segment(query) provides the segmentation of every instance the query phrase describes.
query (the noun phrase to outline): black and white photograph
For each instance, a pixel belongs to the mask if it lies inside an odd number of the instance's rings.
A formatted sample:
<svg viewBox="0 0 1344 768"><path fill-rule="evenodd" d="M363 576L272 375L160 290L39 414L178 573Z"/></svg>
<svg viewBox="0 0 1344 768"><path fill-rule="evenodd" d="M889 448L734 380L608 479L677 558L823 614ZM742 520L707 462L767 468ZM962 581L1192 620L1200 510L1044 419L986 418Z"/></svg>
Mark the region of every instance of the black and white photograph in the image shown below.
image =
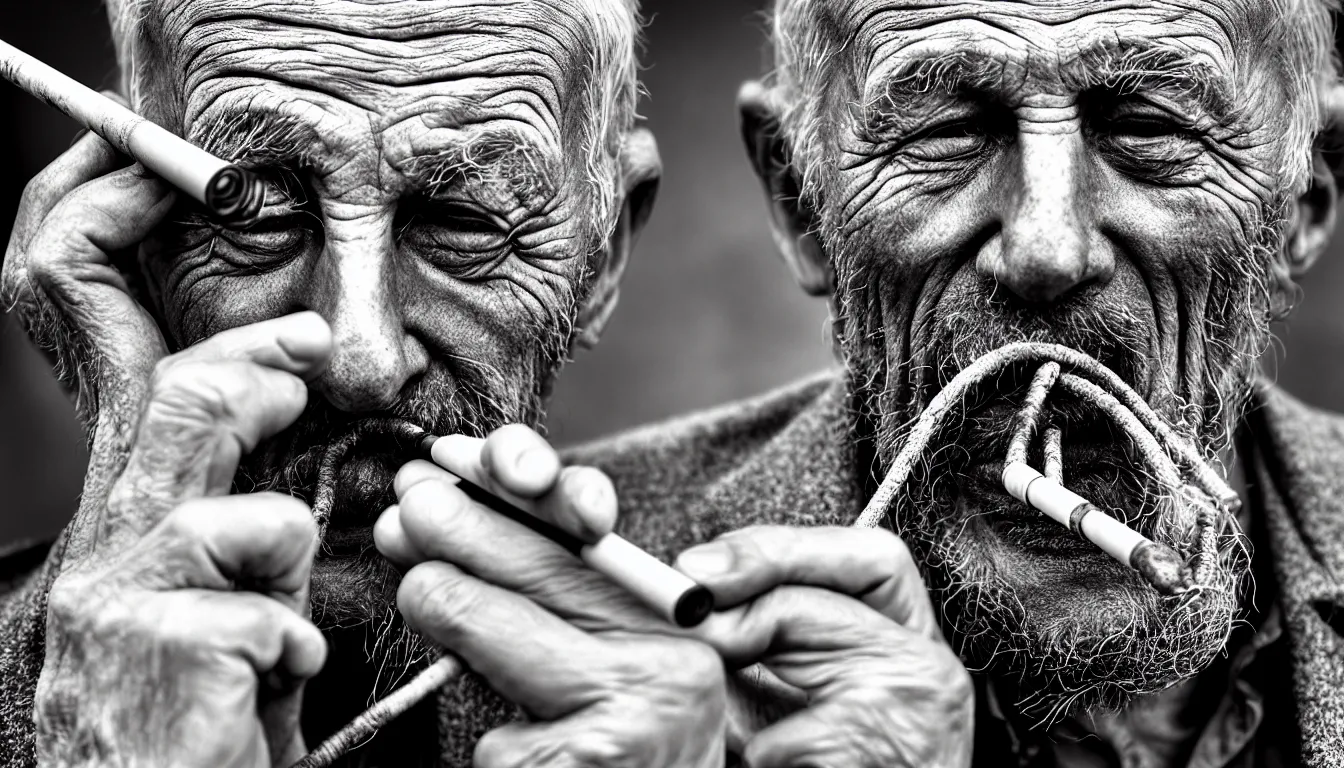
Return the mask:
<svg viewBox="0 0 1344 768"><path fill-rule="evenodd" d="M1344 768L1344 234L1336 238L1344 176L1344 11L1336 0L7 0L0 9L0 736L0 768Z"/></svg>

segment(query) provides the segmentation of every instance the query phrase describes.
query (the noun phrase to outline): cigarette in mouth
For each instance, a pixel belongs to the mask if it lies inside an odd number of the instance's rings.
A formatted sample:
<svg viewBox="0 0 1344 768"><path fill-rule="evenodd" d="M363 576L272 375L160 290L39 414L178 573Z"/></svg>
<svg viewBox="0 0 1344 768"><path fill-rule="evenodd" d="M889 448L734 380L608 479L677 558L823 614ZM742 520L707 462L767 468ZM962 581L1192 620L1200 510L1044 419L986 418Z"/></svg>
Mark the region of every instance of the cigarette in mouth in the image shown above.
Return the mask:
<svg viewBox="0 0 1344 768"><path fill-rule="evenodd" d="M201 149L103 95L81 84L0 39L0 75L31 95L67 115L205 206L211 215L221 223L235 226L244 225L254 220L264 204L265 194L264 185L256 175Z"/></svg>
<svg viewBox="0 0 1344 768"><path fill-rule="evenodd" d="M1100 509L1090 502L1023 462L1013 461L1006 464L1002 476L1003 485L1010 495L1029 505L1104 551L1116 560L1137 570L1163 595L1178 594L1188 589L1189 575L1179 555L1171 548L1149 539Z"/></svg>
<svg viewBox="0 0 1344 768"><path fill-rule="evenodd" d="M600 573L635 596L660 615L680 627L692 627L701 623L714 609L714 598L708 589L616 534L610 532L591 544L533 515L527 501L488 490L448 469L435 455L433 448L439 437L429 434L420 441L420 451L423 456L457 478L457 487L474 501L550 539L581 559L588 567Z"/></svg>

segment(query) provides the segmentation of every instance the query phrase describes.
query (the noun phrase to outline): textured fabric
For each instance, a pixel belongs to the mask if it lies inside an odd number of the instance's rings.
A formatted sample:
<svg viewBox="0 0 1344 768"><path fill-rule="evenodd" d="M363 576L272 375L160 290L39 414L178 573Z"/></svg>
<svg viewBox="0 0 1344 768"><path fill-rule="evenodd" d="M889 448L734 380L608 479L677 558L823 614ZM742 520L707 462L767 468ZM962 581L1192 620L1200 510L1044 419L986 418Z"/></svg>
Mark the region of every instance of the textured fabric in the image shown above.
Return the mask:
<svg viewBox="0 0 1344 768"><path fill-rule="evenodd" d="M868 478L855 470L859 463L847 438L850 426L843 378L829 373L750 401L639 430L569 452L566 460L600 466L613 477L622 503L621 532L665 559L689 545L729 530L760 523L803 525L848 524L859 515ZM1344 419L1309 408L1279 391L1267 387L1256 393L1257 410L1248 417L1255 431L1263 475L1276 489L1277 505L1268 497L1264 508L1267 542L1280 588L1285 634L1290 653L1303 767L1344 766L1344 587L1340 580L1344 556ZM31 695L40 666L43 599L58 552L10 598L0 597L0 685L4 685L0 729L11 765L31 765ZM444 765L469 765L473 742L482 733L518 713L474 680L448 688L440 697L440 736Z"/></svg>

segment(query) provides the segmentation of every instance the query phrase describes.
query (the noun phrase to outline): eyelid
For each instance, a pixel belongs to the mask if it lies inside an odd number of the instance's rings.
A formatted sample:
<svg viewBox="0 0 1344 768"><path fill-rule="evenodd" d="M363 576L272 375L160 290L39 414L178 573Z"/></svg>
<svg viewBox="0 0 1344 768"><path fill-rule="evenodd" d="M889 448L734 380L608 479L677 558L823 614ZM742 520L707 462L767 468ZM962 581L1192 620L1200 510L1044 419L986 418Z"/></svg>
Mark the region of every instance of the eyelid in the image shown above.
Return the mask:
<svg viewBox="0 0 1344 768"><path fill-rule="evenodd" d="M438 199L429 201L431 208L437 208L441 214L448 214L450 218L469 218L491 225L503 233L509 233L512 229L511 224L502 217L473 201L456 198ZM459 214L453 217L454 213Z"/></svg>

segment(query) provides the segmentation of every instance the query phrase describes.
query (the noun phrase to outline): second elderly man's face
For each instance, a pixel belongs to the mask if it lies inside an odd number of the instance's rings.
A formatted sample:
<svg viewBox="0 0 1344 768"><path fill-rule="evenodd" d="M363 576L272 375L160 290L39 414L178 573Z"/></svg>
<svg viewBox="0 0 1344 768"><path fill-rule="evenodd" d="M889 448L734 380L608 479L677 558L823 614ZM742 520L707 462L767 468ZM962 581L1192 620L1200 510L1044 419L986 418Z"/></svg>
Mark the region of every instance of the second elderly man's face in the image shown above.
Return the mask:
<svg viewBox="0 0 1344 768"><path fill-rule="evenodd" d="M139 105L204 148L259 171L267 183L267 203L259 223L244 229L222 228L184 206L145 249L149 291L173 342L183 347L226 329L307 309L319 312L334 330L334 352L298 424L247 459L238 481L241 491L272 486L313 498L316 470L331 445L354 443L350 455L330 483L336 503L313 585L318 622L352 623L395 610L370 534L398 462L376 429L350 440L361 418L390 417L439 433L483 434L507 422L537 423L546 389L580 328L595 330L612 298L631 218L624 217L612 240L607 226L657 173L656 152L622 156L620 136L608 141L601 99L589 99L589 73L621 72L619 56L631 56L634 18L620 1L556 0L500 4L441 0L239 2L235 0L166 0L142 3L136 62ZM598 82L596 91L614 99L620 83Z"/></svg>
<svg viewBox="0 0 1344 768"><path fill-rule="evenodd" d="M785 240L812 231L790 255L810 289L834 291L839 339L885 467L911 423L942 385L972 360L1011 341L1036 340L1064 344L1092 354L1121 375L1168 420L1211 454L1225 445L1226 425L1239 413L1278 293L1287 221L1298 212L1281 170L1287 163L1284 81L1258 43L1269 21L1246 4L1197 0L1176 3L1042 2L897 3L887 0L841 3L791 2L777 32L798 49L825 49L829 59L795 65L825 73L803 90L812 110L783 111L778 92L744 90L744 111L755 160L774 196ZM1020 683L1022 698L1056 712L1161 688L1205 664L1226 640L1244 560L1225 553L1222 589L1193 610L1175 608L1106 554L1008 497L994 479L1003 460L1007 427L1029 370L1001 386L1017 393L967 418L955 438L958 449L937 452L946 481L901 516L902 531L923 560L967 660ZM1065 482L1105 508L1120 509L1147 532L1173 507L1156 502L1126 444L1098 415L1081 409L1063 414ZM782 149L806 169L802 179L779 176ZM769 146L776 118L788 126L791 146ZM811 207L790 209L790 183L800 184Z"/></svg>

